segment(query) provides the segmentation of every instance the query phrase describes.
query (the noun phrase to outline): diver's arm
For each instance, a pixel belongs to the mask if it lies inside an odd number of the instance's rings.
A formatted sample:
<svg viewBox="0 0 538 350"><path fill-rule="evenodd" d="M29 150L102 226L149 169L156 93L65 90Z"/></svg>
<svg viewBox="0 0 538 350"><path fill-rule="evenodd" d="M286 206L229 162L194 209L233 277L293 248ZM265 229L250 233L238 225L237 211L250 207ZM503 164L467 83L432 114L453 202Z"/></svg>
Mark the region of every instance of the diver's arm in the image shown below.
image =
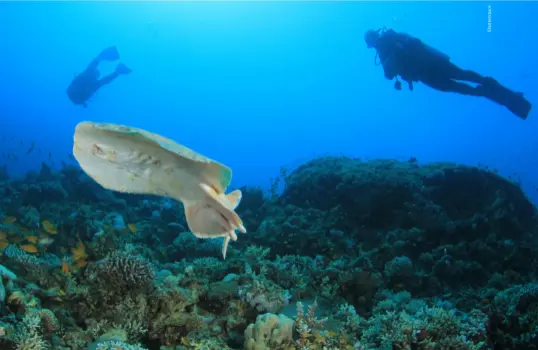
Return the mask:
<svg viewBox="0 0 538 350"><path fill-rule="evenodd" d="M397 71L396 58L394 54L391 54L390 56L385 59L382 63L382 66L384 71L384 75L386 79L391 80L395 78L397 74Z"/></svg>
<svg viewBox="0 0 538 350"><path fill-rule="evenodd" d="M385 78L391 80L398 74L397 70L399 57L403 51L404 47L402 43L397 40L398 36L396 33L393 35L389 35L385 34L383 38L380 41L378 48L378 52L384 71Z"/></svg>

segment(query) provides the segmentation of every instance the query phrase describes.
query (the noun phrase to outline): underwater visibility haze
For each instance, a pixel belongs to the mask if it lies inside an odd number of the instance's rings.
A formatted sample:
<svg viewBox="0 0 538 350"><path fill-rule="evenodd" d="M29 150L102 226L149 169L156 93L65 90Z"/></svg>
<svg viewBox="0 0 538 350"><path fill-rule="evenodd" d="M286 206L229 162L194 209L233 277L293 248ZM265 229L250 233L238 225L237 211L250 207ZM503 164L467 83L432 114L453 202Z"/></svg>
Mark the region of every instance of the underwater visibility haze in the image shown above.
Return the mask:
<svg viewBox="0 0 538 350"><path fill-rule="evenodd" d="M534 25L538 4L527 2L0 2L1 64L0 127L0 350L160 349L529 349L538 348L538 169L536 61L538 28Z"/></svg>

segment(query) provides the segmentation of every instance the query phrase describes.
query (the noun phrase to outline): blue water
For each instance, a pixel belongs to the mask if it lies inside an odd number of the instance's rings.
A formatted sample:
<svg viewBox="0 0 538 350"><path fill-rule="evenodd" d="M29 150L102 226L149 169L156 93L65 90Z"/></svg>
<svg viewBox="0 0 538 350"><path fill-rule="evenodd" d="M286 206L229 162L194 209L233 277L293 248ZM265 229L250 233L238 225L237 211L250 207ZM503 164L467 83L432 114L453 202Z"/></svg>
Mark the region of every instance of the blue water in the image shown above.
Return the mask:
<svg viewBox="0 0 538 350"><path fill-rule="evenodd" d="M317 155L340 154L370 158L393 158L405 160L414 155L420 162L449 161L497 168L504 176L514 176L536 202L538 116L534 109L525 122L504 108L484 99L437 92L417 83L414 91L396 91L391 82L383 78L382 67L374 65L374 51L366 48L363 38L365 31L385 26L408 33L446 53L460 66L494 77L509 88L523 92L531 102L538 102L536 58L538 54L536 18L538 3L385 3L350 2L126 3L48 3L0 3L0 91L0 134L16 140L0 144L3 151L19 154L18 161L8 161L10 173L17 176L38 168L50 151L57 168L62 160L69 162L74 126L83 120L128 124L162 134L233 168L235 185L268 185L270 177L277 176L281 166L295 166ZM70 102L65 93L67 85L104 47L116 45L123 61L134 73L122 77L100 90L85 109ZM23 155L33 141L42 151ZM488 6L491 6L491 32L488 32ZM103 75L114 69L114 64L104 65Z"/></svg>

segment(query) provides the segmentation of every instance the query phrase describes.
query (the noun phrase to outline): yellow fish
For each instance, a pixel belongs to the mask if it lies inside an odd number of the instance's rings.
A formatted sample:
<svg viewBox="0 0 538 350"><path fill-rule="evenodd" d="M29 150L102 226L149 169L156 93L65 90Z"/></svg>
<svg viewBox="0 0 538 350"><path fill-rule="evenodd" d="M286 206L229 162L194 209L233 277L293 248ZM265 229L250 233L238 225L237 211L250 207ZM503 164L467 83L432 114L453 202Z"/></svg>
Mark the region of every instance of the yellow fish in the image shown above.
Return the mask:
<svg viewBox="0 0 538 350"><path fill-rule="evenodd" d="M54 224L53 224L49 221L48 220L44 220L42 223L44 231L50 234L58 234L57 229Z"/></svg>
<svg viewBox="0 0 538 350"><path fill-rule="evenodd" d="M83 242L79 240L79 242L77 245L77 247L71 248L72 253L72 257L74 261L84 260L87 256L86 249L85 251L85 246Z"/></svg>
<svg viewBox="0 0 538 350"><path fill-rule="evenodd" d="M131 223L132 224L129 224L127 225L129 229L132 233L136 233L137 231L136 225Z"/></svg>
<svg viewBox="0 0 538 350"><path fill-rule="evenodd" d="M69 268L69 264L65 261L63 261L61 267L62 272L66 275L69 276L71 275Z"/></svg>
<svg viewBox="0 0 538 350"><path fill-rule="evenodd" d="M79 260L75 263L74 268L74 270L77 271L86 266L87 265L87 261L82 259L83 260Z"/></svg>
<svg viewBox="0 0 538 350"><path fill-rule="evenodd" d="M29 242L34 244L38 242L39 238L36 236L28 236L27 235L26 240Z"/></svg>
<svg viewBox="0 0 538 350"><path fill-rule="evenodd" d="M8 247L9 246L9 242L8 242L4 240L0 240L0 249L4 249Z"/></svg>
<svg viewBox="0 0 538 350"><path fill-rule="evenodd" d="M8 217L2 222L5 224L11 224L17 221L17 218L12 216Z"/></svg>
<svg viewBox="0 0 538 350"><path fill-rule="evenodd" d="M25 244L27 245L22 245L20 246L23 251L30 253L36 253L38 252L38 248L35 245L31 244Z"/></svg>

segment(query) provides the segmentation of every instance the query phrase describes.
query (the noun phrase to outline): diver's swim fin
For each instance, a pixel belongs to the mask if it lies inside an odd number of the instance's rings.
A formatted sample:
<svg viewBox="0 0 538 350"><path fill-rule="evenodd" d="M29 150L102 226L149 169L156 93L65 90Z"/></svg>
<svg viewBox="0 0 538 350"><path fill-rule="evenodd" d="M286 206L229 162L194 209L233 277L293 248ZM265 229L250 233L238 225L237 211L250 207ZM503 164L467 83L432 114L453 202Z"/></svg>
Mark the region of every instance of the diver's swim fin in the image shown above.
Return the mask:
<svg viewBox="0 0 538 350"><path fill-rule="evenodd" d="M128 74L132 72L132 70L125 65L126 64L121 63L119 64L118 64L115 71L116 71L116 74L120 75L124 74Z"/></svg>
<svg viewBox="0 0 538 350"><path fill-rule="evenodd" d="M532 108L532 104L527 100L525 99L523 93L515 92L498 84L493 84L489 86L488 85L487 90L486 97L497 103L502 105L509 109L512 113L524 120L527 119L529 113Z"/></svg>
<svg viewBox="0 0 538 350"><path fill-rule="evenodd" d="M120 57L119 53L116 47L112 46L105 49L99 54L98 59L100 60L111 61L115 61L119 59Z"/></svg>
<svg viewBox="0 0 538 350"><path fill-rule="evenodd" d="M509 110L517 116L525 120L527 119L529 113L532 108L532 104L521 95L517 94L517 98L515 98L509 103L505 105Z"/></svg>

